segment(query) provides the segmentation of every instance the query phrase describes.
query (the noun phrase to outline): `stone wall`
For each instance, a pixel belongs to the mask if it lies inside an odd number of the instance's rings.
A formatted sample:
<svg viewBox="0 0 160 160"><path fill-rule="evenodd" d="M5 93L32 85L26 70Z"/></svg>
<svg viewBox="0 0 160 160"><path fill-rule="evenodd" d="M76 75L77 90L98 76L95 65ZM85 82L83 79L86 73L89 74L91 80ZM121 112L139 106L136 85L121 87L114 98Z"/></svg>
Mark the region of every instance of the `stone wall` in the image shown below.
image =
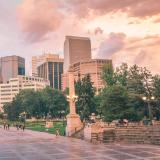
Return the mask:
<svg viewBox="0 0 160 160"><path fill-rule="evenodd" d="M106 128L103 133L103 142L106 143L114 142L121 143L128 143L145 144L156 144L160 145L160 126L156 126L158 125L154 126L134 126L122 127L118 127L110 129L108 129Z"/></svg>

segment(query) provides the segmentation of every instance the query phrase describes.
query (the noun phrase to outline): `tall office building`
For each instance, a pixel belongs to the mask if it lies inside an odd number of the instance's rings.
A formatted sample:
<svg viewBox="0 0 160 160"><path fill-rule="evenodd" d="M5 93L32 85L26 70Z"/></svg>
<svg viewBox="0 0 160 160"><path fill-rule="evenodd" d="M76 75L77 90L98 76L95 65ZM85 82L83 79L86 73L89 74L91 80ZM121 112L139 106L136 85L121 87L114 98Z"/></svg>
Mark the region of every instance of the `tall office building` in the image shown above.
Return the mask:
<svg viewBox="0 0 160 160"><path fill-rule="evenodd" d="M66 36L66 38L64 44L64 73L68 72L70 66L77 62L82 61L86 61L91 59L91 43L89 38L83 37Z"/></svg>
<svg viewBox="0 0 160 160"><path fill-rule="evenodd" d="M3 57L0 58L0 83L7 83L5 82L9 81L10 78L14 78L18 76L19 75L25 75L25 59L21 57L14 55L13 56L9 56Z"/></svg>
<svg viewBox="0 0 160 160"><path fill-rule="evenodd" d="M32 59L32 75L34 76L38 76L38 72L37 67L41 64L47 61L51 61L58 60L59 59L59 55L55 54L48 53L44 53L44 54L37 56L33 56Z"/></svg>
<svg viewBox="0 0 160 160"><path fill-rule="evenodd" d="M43 89L47 86L49 86L49 81L42 78L37 77L23 76L17 76L17 78L13 78L9 79L9 81L8 83L0 84L0 112L3 112L3 109L2 109L5 104L9 102L12 102L13 98L22 90L27 89L32 89L36 91L39 90Z"/></svg>
<svg viewBox="0 0 160 160"><path fill-rule="evenodd" d="M37 69L38 69L38 76L49 80L50 81L50 85L52 88L61 90L62 72L63 74L63 62L64 60L60 58L58 59L52 59L52 62L51 59L49 59L45 62L39 65Z"/></svg>
<svg viewBox="0 0 160 160"><path fill-rule="evenodd" d="M85 61L82 62L82 61L75 63L70 67L74 74L75 81L76 79L77 81L79 77L81 79L88 74L90 75L91 80L93 83L93 87L96 89L97 93L103 88L104 88L104 83L101 77L102 73L102 69L105 64L109 64L112 65L112 60L102 59L91 59L93 60ZM62 90L65 90L68 86L68 73L64 73L62 76Z"/></svg>

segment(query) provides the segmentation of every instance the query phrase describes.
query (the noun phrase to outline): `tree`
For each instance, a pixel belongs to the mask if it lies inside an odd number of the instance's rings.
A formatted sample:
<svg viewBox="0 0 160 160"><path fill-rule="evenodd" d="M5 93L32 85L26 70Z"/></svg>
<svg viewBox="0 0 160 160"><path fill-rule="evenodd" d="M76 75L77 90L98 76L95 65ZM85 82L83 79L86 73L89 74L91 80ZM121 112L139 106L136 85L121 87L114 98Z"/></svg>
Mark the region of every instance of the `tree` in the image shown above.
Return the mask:
<svg viewBox="0 0 160 160"><path fill-rule="evenodd" d="M94 103L96 107L96 112L101 118L102 116L102 109L101 104L102 100L102 96L101 93L102 95L101 91L99 94L94 96Z"/></svg>
<svg viewBox="0 0 160 160"><path fill-rule="evenodd" d="M156 98L160 99L160 76L159 75L155 75L153 78L153 89L154 87L153 93Z"/></svg>
<svg viewBox="0 0 160 160"><path fill-rule="evenodd" d="M32 117L41 118L46 117L48 113L50 113L52 117L61 117L62 113L63 112L61 111L66 112L68 105L68 103L65 96L61 91L55 90L49 87L46 88L40 91L28 90L22 90L19 94L15 96L14 100L12 102L5 105L4 106L4 112L8 114L8 118L11 120L18 120L19 116L22 112L26 112L28 117Z"/></svg>
<svg viewBox="0 0 160 160"><path fill-rule="evenodd" d="M141 111L142 108L141 107L137 101L134 102L135 99L133 97L131 98L128 93L126 88L123 86L119 85L115 85L104 89L103 93L102 94L102 112L105 119L105 121L110 121L110 122L117 119L127 119L132 121L136 121L142 119L143 117L143 110ZM140 103L144 104L143 103L142 99L139 99Z"/></svg>
<svg viewBox="0 0 160 160"><path fill-rule="evenodd" d="M160 75L155 75L153 78L153 95L154 95L156 99L156 103L154 103L153 108L152 107L153 111L153 116L157 118L159 121L160 119Z"/></svg>
<svg viewBox="0 0 160 160"><path fill-rule="evenodd" d="M130 94L137 95L144 95L145 92L145 88L143 82L144 84L144 78L142 70L142 68L141 68L136 65L132 66L131 66L129 70L127 84L127 89Z"/></svg>
<svg viewBox="0 0 160 160"><path fill-rule="evenodd" d="M11 120L18 120L19 117L22 112L26 112L28 116L32 116L33 115L33 111L38 105L39 107L39 101L38 101L36 92L33 90L23 90L17 95L16 95L12 102L5 105L4 105L3 109L4 107L4 112L8 114L8 118Z"/></svg>
<svg viewBox="0 0 160 160"><path fill-rule="evenodd" d="M95 103L94 102L95 90L93 86L93 82L92 84L91 79L89 74L87 74L84 78L83 77L81 81L80 78L79 78L77 82L75 82L76 93L78 96L78 102L76 103L77 105L77 110L80 115L82 119L88 119L91 114L91 113L95 113L96 111Z"/></svg>
<svg viewBox="0 0 160 160"><path fill-rule="evenodd" d="M68 103L64 94L60 91L53 89L50 87L46 87L42 92L42 96L44 100L44 102L46 106L45 116L48 113L50 113L52 117L59 118L57 117L61 117L61 115L62 111L66 111L64 112L66 113L68 109Z"/></svg>
<svg viewBox="0 0 160 160"><path fill-rule="evenodd" d="M15 111L12 107L12 104L10 103L6 103L3 107L4 113L7 113L7 118L8 116L9 120L13 120L11 121L16 120L17 120L19 115L20 114L15 113Z"/></svg>
<svg viewBox="0 0 160 160"><path fill-rule="evenodd" d="M148 70L144 67L145 68L142 68L143 83L145 90L145 95L148 96L153 96L153 86L154 88L153 83L153 77L150 71Z"/></svg>
<svg viewBox="0 0 160 160"><path fill-rule="evenodd" d="M117 78L113 68L113 65L111 64L105 64L102 69L102 78L106 84L108 86L112 86L116 84L117 82Z"/></svg>
<svg viewBox="0 0 160 160"><path fill-rule="evenodd" d="M147 105L142 99L143 96L149 96L153 95L153 81L152 74L145 68L139 67L136 65L134 65L128 68L127 64L122 64L121 66L117 68L115 72L113 70L110 66L108 70L106 66L104 67L106 67L103 71L103 75L104 81L108 82L109 85L104 89L101 96L102 101L100 106L101 106L104 111L106 109L104 116L106 117L106 120L112 120L115 118L127 118L135 121L140 120L145 116L147 115ZM158 111L156 106L156 111L154 111L154 114L159 112ZM112 110L119 111L116 113L117 112L112 112ZM155 104L152 104L154 108L155 108ZM160 91L156 91L157 94ZM123 97L122 96L122 95L127 95ZM159 85L158 82L157 85Z"/></svg>
<svg viewBox="0 0 160 160"><path fill-rule="evenodd" d="M124 118L123 116L124 112L123 112L124 110L127 105L127 101L128 97L127 92L124 88L125 87L119 86L115 86L115 85L104 89L102 95L102 108L103 112L102 112L105 119L105 121L111 121L117 119L121 119L122 117ZM123 111L122 110L123 108Z"/></svg>
<svg viewBox="0 0 160 160"><path fill-rule="evenodd" d="M123 86L127 86L128 74L129 73L128 69L128 65L125 63L124 63L119 67L117 67L115 74L117 78L117 82L121 85Z"/></svg>

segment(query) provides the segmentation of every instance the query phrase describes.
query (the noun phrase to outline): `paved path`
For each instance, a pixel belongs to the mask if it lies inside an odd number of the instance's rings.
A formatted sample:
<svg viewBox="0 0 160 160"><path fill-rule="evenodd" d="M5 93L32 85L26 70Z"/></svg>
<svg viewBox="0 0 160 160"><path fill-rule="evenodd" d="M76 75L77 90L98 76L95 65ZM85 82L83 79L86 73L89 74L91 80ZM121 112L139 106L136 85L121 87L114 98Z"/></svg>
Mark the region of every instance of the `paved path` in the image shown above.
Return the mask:
<svg viewBox="0 0 160 160"><path fill-rule="evenodd" d="M118 145L120 144L112 145L114 144L108 145L94 145L90 143L83 141L75 139L64 137L60 137L56 138L55 136L50 134L30 131L26 131L24 132L20 131L16 131L14 128L9 131L5 131L0 127L0 160L54 160L58 159L67 160L160 160L160 146L142 145Z"/></svg>

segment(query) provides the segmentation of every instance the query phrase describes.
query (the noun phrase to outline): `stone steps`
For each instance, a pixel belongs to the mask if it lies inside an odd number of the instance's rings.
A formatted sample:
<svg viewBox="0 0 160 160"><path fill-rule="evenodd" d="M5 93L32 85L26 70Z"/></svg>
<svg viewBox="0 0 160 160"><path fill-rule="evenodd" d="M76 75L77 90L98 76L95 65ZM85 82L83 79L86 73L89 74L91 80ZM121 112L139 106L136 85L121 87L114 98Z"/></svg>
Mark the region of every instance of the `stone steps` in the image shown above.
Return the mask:
<svg viewBox="0 0 160 160"><path fill-rule="evenodd" d="M72 137L79 139L84 139L84 128L82 128L82 129L73 134Z"/></svg>
<svg viewBox="0 0 160 160"><path fill-rule="evenodd" d="M144 126L140 126L136 127L118 127L109 131L104 131L103 136L103 141L104 143L117 142L128 143L145 144L156 144L160 145L160 126L150 126L148 127Z"/></svg>

